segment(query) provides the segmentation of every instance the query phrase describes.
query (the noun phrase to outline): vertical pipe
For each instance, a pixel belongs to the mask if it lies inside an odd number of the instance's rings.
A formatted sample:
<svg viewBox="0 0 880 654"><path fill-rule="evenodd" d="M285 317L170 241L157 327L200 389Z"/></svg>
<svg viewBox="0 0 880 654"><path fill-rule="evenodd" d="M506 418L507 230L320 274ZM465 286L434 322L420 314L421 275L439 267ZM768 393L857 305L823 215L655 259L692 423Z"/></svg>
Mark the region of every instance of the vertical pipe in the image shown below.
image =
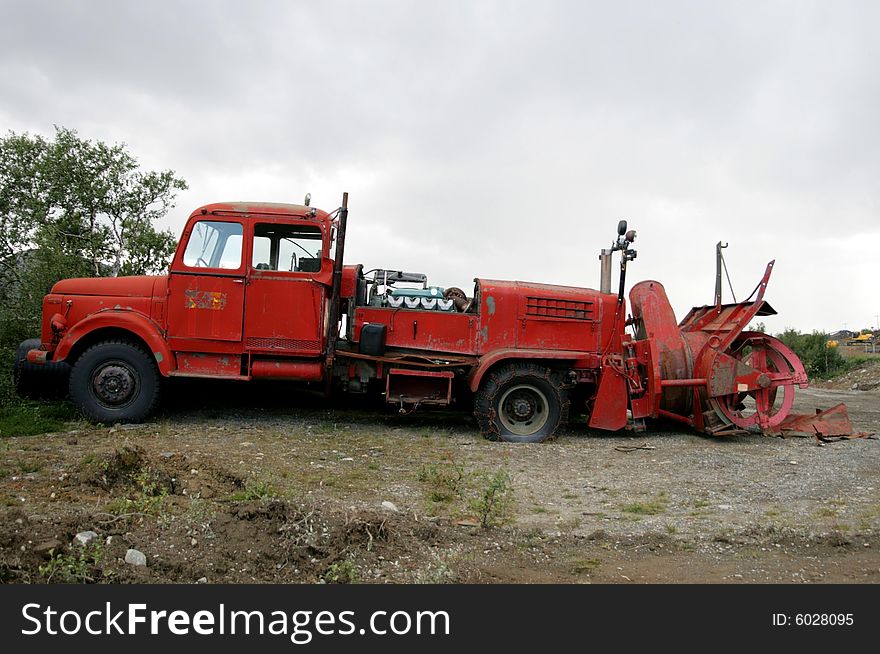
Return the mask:
<svg viewBox="0 0 880 654"><path fill-rule="evenodd" d="M332 366L338 335L339 310L344 252L348 210L347 206L348 198L348 193L344 192L342 206L340 210L333 273L330 309L327 332L326 364L328 368ZM327 378L329 383L333 376L328 374Z"/></svg>
<svg viewBox="0 0 880 654"><path fill-rule="evenodd" d="M600 292L604 294L610 294L611 290L612 258L612 251L609 249L602 249L600 255Z"/></svg>

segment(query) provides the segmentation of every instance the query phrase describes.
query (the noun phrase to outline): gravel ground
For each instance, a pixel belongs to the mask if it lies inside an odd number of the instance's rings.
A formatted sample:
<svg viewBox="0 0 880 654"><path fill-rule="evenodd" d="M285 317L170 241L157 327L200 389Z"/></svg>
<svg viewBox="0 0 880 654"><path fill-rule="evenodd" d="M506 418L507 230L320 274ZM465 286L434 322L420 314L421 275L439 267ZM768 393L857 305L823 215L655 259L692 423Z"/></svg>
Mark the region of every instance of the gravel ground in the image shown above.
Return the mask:
<svg viewBox="0 0 880 654"><path fill-rule="evenodd" d="M73 425L64 433L5 439L0 494L6 508L0 522L0 580L19 581L65 580L64 569L49 578L47 544L57 543L54 555L80 556L72 537L81 530L95 530L106 547L99 560L87 560L75 581L206 581L543 582L880 582L880 440L848 440L818 446L813 439L746 436L717 439L675 430L607 435L576 426L555 442L530 445L491 444L480 437L470 416L462 413L419 413L403 417L371 410L322 408L301 397L291 409L289 398L232 390L195 403L179 392L156 422L126 428ZM847 402L857 430L880 431L880 392L808 389L797 394L796 411ZM511 501L487 513L492 526L478 527L479 505L498 472L510 474L496 490ZM149 565L136 568L123 562L130 547L146 553ZM130 462L119 452L135 452Z"/></svg>

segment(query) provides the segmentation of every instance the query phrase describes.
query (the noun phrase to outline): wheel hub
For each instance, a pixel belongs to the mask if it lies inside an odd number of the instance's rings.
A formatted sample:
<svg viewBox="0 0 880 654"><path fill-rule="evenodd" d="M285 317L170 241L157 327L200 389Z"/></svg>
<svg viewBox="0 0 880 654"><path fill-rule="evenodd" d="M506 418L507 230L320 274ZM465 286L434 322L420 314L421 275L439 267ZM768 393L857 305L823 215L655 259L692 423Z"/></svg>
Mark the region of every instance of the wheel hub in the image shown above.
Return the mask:
<svg viewBox="0 0 880 654"><path fill-rule="evenodd" d="M535 413L535 408L534 404L528 401L528 399L521 397L516 397L511 402L511 414L517 419L521 421L526 420Z"/></svg>
<svg viewBox="0 0 880 654"><path fill-rule="evenodd" d="M503 393L499 406L499 417L502 424L510 433L521 436L528 436L540 432L547 422L549 417L549 403L547 398L541 390L530 384L520 384L510 388Z"/></svg>
<svg viewBox="0 0 880 654"><path fill-rule="evenodd" d="M135 377L131 370L121 364L109 364L99 369L94 376L92 385L96 396L102 403L113 405L119 405L129 400L134 392L136 384Z"/></svg>

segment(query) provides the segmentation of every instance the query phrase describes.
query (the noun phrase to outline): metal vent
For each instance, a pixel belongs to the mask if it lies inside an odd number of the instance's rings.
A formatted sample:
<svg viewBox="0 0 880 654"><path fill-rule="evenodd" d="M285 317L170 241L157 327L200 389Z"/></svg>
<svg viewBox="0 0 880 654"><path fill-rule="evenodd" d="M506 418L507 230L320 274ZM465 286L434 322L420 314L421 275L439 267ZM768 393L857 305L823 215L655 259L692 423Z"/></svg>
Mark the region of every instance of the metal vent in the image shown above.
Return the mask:
<svg viewBox="0 0 880 654"><path fill-rule="evenodd" d="M291 339L272 337L248 337L246 340L246 347L250 349L271 350L284 350L320 352L320 342L316 340Z"/></svg>
<svg viewBox="0 0 880 654"><path fill-rule="evenodd" d="M535 316L589 321L593 319L593 302L576 301L541 297L527 297L526 315Z"/></svg>

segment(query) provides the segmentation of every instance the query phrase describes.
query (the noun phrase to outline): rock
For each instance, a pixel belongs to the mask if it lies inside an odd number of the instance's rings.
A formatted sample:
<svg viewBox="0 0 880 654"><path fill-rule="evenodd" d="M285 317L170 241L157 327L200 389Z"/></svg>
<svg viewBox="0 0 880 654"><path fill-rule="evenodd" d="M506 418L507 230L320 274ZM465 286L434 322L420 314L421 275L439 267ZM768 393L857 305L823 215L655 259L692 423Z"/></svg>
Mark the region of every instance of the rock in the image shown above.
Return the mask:
<svg viewBox="0 0 880 654"><path fill-rule="evenodd" d="M76 534L74 538L74 542L79 545L83 547L87 546L91 542L99 536L96 532L90 530L88 531L83 531Z"/></svg>
<svg viewBox="0 0 880 654"><path fill-rule="evenodd" d="M135 549L128 549L125 556L125 563L135 566L147 566L147 560L145 554Z"/></svg>
<svg viewBox="0 0 880 654"><path fill-rule="evenodd" d="M381 503L381 507L386 510L397 513L399 513L398 507L390 501L386 500Z"/></svg>
<svg viewBox="0 0 880 654"><path fill-rule="evenodd" d="M197 581L198 584L206 584L208 580L207 579L207 578L203 576L204 577L200 577Z"/></svg>
<svg viewBox="0 0 880 654"><path fill-rule="evenodd" d="M51 550L58 551L62 546L61 540L53 539L49 539L51 540L44 541L34 546L33 551L38 554L43 555L48 557Z"/></svg>
<svg viewBox="0 0 880 654"><path fill-rule="evenodd" d="M65 442L69 445L74 445L78 444L78 439L75 437L68 437Z"/></svg>
<svg viewBox="0 0 880 654"><path fill-rule="evenodd" d="M851 390L855 391L859 390L859 383L855 383L851 385Z"/></svg>

